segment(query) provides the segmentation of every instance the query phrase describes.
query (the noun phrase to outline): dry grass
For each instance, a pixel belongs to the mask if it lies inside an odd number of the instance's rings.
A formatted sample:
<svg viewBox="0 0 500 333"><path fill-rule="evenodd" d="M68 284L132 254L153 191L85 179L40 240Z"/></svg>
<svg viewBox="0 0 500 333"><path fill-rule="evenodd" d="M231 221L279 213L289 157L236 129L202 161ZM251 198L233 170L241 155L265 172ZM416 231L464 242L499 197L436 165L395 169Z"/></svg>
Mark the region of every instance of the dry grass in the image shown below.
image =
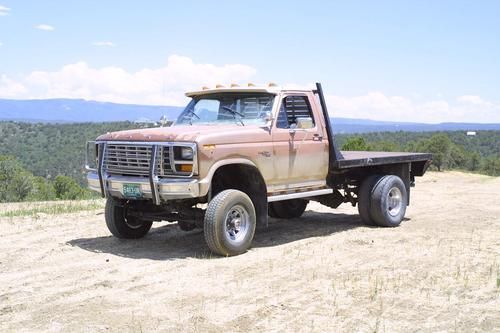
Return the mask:
<svg viewBox="0 0 500 333"><path fill-rule="evenodd" d="M497 331L500 326L499 286L500 222L500 178L453 173L431 173L418 180L407 215L409 219L396 229L366 227L361 225L355 208L345 206L335 211L312 203L303 218L284 221L272 219L268 228L258 232L252 250L242 256L228 258L215 257L208 252L201 231L180 232L173 223L160 223L143 240L123 241L110 237L103 220L102 209L54 216L0 218L1 233L0 242L0 332L47 331L110 332L179 331L210 332L230 331L355 332L454 332Z"/></svg>
<svg viewBox="0 0 500 333"><path fill-rule="evenodd" d="M39 218L44 215L56 215L72 213L83 211L89 211L104 208L105 200L96 199L98 200L67 201L57 201L41 203L39 202L27 202L12 204L1 204L0 217L23 217L28 216L36 218Z"/></svg>

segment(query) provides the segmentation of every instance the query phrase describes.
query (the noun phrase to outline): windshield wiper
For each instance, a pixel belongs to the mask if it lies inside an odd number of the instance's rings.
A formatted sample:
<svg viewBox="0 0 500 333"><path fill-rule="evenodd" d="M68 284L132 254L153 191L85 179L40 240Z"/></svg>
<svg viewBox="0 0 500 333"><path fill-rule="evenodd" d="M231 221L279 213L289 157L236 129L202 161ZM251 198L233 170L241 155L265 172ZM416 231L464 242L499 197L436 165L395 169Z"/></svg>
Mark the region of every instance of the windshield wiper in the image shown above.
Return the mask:
<svg viewBox="0 0 500 333"><path fill-rule="evenodd" d="M244 118L244 115L241 113L231 108L226 106L222 106L223 109L229 111L233 116L235 120L237 120L239 120L242 125L242 126L246 126L245 125L243 121L242 118ZM236 117L236 115L240 116L240 118L238 119Z"/></svg>
<svg viewBox="0 0 500 333"><path fill-rule="evenodd" d="M195 110L189 109L191 110L186 110L182 117L184 119L188 119L191 126L192 124L192 117L189 117L188 114L189 114L196 117L197 119L201 119L200 118L194 111Z"/></svg>

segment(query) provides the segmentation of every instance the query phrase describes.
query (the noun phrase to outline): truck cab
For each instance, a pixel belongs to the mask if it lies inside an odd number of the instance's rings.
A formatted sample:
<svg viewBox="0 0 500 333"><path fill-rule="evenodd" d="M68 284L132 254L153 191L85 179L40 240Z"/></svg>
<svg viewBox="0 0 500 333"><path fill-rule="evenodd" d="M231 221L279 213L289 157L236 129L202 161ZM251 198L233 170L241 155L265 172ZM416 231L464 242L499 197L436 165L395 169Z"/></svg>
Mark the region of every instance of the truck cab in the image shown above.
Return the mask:
<svg viewBox="0 0 500 333"><path fill-rule="evenodd" d="M386 226L398 226L409 203L409 192L415 176L422 176L431 160L430 154L354 152L340 152L335 145L329 117L320 84L313 90L285 90L273 85L258 87L251 85L245 86L219 86L186 93L191 100L172 126L107 133L87 144L87 166L89 187L106 197L105 219L111 234L121 238L139 238L146 235L154 221L177 221L182 230L203 229L207 245L213 252L223 255L233 255L245 252L250 246L258 223L266 226L268 216L276 218L293 218L302 215L310 199L334 208L345 202L358 205L361 217L365 223ZM372 198L372 192L381 186L391 188L381 189L383 197Z"/></svg>

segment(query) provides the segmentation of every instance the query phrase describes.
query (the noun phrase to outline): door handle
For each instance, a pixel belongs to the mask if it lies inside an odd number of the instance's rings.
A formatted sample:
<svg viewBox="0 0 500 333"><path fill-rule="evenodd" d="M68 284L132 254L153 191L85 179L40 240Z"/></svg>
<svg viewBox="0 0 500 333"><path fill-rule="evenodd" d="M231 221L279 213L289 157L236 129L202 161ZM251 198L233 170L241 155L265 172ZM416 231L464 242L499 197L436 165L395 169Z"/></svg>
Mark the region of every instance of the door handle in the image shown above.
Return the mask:
<svg viewBox="0 0 500 333"><path fill-rule="evenodd" d="M322 141L323 137L317 133L313 135L313 141Z"/></svg>

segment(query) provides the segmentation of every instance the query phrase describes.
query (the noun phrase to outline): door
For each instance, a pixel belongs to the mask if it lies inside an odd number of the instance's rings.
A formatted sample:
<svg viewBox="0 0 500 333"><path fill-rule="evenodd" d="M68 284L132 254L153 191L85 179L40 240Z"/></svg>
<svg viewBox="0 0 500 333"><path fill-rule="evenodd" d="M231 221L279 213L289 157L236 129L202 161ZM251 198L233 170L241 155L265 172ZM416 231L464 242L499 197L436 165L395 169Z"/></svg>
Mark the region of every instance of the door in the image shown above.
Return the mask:
<svg viewBox="0 0 500 333"><path fill-rule="evenodd" d="M328 141L318 121L314 116L308 96L304 94L287 94L282 97L272 131L274 155L274 178L271 184L273 191L285 190L294 188L311 187L319 187L325 184L325 180L328 169Z"/></svg>

